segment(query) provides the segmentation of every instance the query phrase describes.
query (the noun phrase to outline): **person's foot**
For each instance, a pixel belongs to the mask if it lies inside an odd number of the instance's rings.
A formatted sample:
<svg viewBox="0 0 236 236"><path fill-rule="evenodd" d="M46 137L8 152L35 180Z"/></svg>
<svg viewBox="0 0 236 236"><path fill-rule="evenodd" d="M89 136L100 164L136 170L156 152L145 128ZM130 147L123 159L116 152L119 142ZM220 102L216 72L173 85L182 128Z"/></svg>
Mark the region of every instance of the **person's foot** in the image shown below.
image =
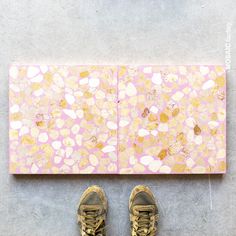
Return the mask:
<svg viewBox="0 0 236 236"><path fill-rule="evenodd" d="M78 213L78 222L80 226L80 230L81 236L105 236L105 227L106 215L108 206L106 197L104 191L98 186L92 186L85 190L81 197L79 205L77 215Z"/></svg>
<svg viewBox="0 0 236 236"><path fill-rule="evenodd" d="M131 193L129 201L130 220L131 222L131 236L155 236L156 234L157 228L158 214L158 210L156 202L153 194L149 188L145 186L139 185L134 188Z"/></svg>

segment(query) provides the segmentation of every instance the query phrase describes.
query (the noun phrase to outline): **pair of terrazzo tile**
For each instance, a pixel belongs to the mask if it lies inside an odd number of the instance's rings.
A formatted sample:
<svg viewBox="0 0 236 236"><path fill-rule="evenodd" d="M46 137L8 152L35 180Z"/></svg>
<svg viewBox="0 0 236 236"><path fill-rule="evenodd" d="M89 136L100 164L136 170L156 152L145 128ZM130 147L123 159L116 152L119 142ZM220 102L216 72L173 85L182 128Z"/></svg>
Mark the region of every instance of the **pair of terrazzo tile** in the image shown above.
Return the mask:
<svg viewBox="0 0 236 236"><path fill-rule="evenodd" d="M226 169L226 81L224 67L220 66L101 66L11 65L9 72L9 123L10 173L17 174L131 174L224 173Z"/></svg>

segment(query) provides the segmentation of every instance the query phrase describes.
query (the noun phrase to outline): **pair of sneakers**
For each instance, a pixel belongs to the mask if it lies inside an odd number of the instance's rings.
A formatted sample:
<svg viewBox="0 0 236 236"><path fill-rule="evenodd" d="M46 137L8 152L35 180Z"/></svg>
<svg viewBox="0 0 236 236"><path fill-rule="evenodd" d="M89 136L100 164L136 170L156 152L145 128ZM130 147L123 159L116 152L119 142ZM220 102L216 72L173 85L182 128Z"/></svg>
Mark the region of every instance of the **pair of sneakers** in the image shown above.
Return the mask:
<svg viewBox="0 0 236 236"><path fill-rule="evenodd" d="M108 204L107 200L104 190L98 186L91 186L82 194L78 208L78 222L80 226L80 230L81 236L105 236L106 234L105 230L106 224L106 216L108 208ZM158 219L158 210L154 195L151 191L147 186L139 185L134 188L131 193L129 201L129 207L131 227L131 236L154 236L156 235Z"/></svg>

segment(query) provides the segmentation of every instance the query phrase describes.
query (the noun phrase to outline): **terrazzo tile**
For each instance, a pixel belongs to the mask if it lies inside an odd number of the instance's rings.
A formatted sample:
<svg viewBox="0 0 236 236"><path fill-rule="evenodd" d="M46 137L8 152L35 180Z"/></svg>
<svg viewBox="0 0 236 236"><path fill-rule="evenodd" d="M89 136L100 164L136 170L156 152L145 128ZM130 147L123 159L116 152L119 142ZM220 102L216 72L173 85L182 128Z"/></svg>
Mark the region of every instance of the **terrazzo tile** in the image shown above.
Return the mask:
<svg viewBox="0 0 236 236"><path fill-rule="evenodd" d="M120 66L118 72L119 94L119 118L120 122L118 142L119 146L118 150L119 154L119 172L123 174L151 174L158 173L163 174L186 173L224 173L226 170L226 125L225 121L226 115L226 104L225 100L226 88L225 72L223 67L217 66Z"/></svg>
<svg viewBox="0 0 236 236"><path fill-rule="evenodd" d="M116 68L111 66L19 66L13 65L10 69L10 85L9 89L10 103L10 128L9 132L10 146L10 173L48 174L71 173L113 173L117 172L116 157L117 135L117 130L113 126L117 123L116 90L117 79L116 74Z"/></svg>

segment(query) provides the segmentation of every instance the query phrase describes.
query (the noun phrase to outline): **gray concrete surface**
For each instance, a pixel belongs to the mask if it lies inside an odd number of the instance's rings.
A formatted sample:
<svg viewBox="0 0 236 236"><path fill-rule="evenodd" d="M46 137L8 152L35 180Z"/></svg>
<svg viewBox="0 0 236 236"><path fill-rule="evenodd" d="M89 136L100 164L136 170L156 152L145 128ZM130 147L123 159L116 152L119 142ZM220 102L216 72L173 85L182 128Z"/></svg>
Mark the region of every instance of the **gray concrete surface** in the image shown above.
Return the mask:
<svg viewBox="0 0 236 236"><path fill-rule="evenodd" d="M227 36L226 29L227 23L235 23L236 17L236 2L232 0L187 1L175 0L77 0L0 0L0 135L0 236L78 236L78 227L76 223L76 206L78 199L85 188L93 183L103 186L109 199L109 210L107 231L110 236L129 236L128 205L128 199L131 189L137 184L145 184L151 186L158 200L160 209L160 221L159 236L202 236L206 235L235 236L236 232L236 114L236 53L235 49L236 29L234 24L230 31L231 39L231 68L228 72L228 84L227 145L228 171L225 176L183 176L80 176L13 176L8 174L8 65L13 62L27 63L74 64L115 64L119 63L138 64L224 64L226 51L225 46Z"/></svg>

